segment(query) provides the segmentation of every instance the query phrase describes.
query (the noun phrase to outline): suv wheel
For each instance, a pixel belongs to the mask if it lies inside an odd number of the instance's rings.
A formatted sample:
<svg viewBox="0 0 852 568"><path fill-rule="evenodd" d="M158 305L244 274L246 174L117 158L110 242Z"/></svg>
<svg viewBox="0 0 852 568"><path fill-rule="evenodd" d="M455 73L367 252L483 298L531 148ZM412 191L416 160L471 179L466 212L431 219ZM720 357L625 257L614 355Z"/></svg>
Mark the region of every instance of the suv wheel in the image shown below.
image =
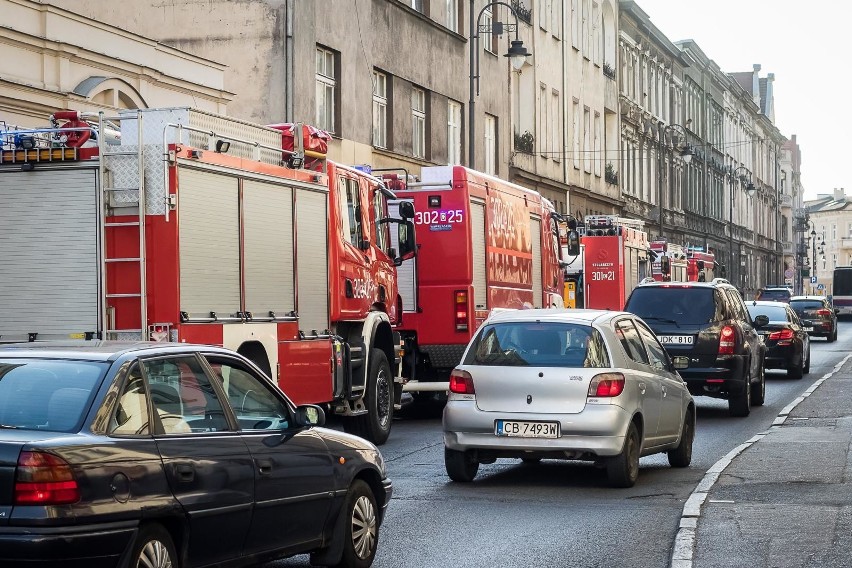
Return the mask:
<svg viewBox="0 0 852 568"><path fill-rule="evenodd" d="M765 369L764 364L761 364L759 374L760 372L760 379L756 389L752 391L751 396L751 406L763 406L765 399Z"/></svg>
<svg viewBox="0 0 852 568"><path fill-rule="evenodd" d="M807 375L810 371L811 358L811 354L810 345L809 345L807 350L806 359L803 366L803 373Z"/></svg>
<svg viewBox="0 0 852 568"><path fill-rule="evenodd" d="M740 417L745 417L749 415L751 403L751 379L750 374L747 373L744 383L743 392L735 395L729 395L729 412L731 416Z"/></svg>

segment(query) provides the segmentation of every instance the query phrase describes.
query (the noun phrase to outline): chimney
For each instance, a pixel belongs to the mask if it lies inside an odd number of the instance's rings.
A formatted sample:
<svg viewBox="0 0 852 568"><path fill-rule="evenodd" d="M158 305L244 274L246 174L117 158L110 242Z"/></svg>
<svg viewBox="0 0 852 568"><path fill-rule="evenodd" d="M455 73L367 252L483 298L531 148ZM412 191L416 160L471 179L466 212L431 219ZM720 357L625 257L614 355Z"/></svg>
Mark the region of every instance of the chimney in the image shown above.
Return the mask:
<svg viewBox="0 0 852 568"><path fill-rule="evenodd" d="M845 201L845 189L843 188L834 188L833 195L834 200L837 201Z"/></svg>

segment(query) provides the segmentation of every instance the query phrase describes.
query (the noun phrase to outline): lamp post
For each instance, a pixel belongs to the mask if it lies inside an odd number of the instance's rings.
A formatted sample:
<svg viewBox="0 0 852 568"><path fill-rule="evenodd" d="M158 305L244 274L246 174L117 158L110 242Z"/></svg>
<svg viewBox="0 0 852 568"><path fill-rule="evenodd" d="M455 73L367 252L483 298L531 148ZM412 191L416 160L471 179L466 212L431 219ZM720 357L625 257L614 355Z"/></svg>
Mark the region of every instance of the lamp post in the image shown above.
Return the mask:
<svg viewBox="0 0 852 568"><path fill-rule="evenodd" d="M826 245L824 235L817 251L817 234L815 230L815 223L809 220L807 224L811 227L810 238L810 242L812 251L811 274L812 278L817 276L817 252L820 254L825 269L825 254L824 249ZM814 284L811 280L811 294L814 294Z"/></svg>
<svg viewBox="0 0 852 568"><path fill-rule="evenodd" d="M734 264L733 231L734 226L733 221L733 209L735 182L740 171L747 172L751 179L751 172L743 166L739 166L731 171L730 175L731 181L731 189L729 209L729 261L732 274L727 276L730 280L732 277ZM745 187L746 194L750 199L754 194L756 189L750 179ZM737 271L737 282L741 284L739 277L741 270Z"/></svg>
<svg viewBox="0 0 852 568"><path fill-rule="evenodd" d="M673 130L678 132L679 138L682 132L684 144L679 153L685 164L689 164L694 153L692 148L687 141L687 134L685 128L678 124L669 124L662 129L658 136L658 196L659 218L659 235L660 239L664 239L664 199L663 178L662 174L663 170L662 150L663 146L663 139L666 134Z"/></svg>
<svg viewBox="0 0 852 568"><path fill-rule="evenodd" d="M479 93L479 40L480 34L490 34L502 35L504 31L515 31L515 39L511 41L511 46L504 56L510 59L512 67L516 70L520 70L527 58L532 54L528 51L518 36L518 16L514 8L506 2L498 1L488 3L480 11L478 15L474 20L474 0L470 0L470 78L469 121L468 136L469 140L468 167L474 168L475 147L475 98ZM504 5L515 18L515 24L507 24L492 20L491 26L481 26L480 21L484 12L493 6Z"/></svg>

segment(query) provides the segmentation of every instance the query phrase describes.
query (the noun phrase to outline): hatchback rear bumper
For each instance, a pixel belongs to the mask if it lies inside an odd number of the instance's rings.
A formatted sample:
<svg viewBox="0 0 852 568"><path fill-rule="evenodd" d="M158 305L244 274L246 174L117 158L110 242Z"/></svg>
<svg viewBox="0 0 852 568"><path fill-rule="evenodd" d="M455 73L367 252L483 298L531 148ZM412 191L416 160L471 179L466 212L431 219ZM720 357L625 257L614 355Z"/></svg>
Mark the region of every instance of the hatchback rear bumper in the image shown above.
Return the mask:
<svg viewBox="0 0 852 568"><path fill-rule="evenodd" d="M122 523L111 523L78 527L20 527L0 526L0 566L54 567L71 568L113 568L119 565L120 560L128 554L138 529L138 522L133 521Z"/></svg>

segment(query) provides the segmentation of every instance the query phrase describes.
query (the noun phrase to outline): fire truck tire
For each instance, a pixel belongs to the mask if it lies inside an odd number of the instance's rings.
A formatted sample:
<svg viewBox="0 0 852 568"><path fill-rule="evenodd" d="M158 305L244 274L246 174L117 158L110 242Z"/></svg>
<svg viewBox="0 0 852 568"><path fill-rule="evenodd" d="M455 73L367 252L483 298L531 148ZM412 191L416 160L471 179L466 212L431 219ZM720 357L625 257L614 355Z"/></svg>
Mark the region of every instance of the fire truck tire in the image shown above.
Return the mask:
<svg viewBox="0 0 852 568"><path fill-rule="evenodd" d="M393 417L394 406L393 401L393 379L388 361L384 352L379 349L373 348L370 352L370 362L368 372L364 402L368 413L348 419L349 424L345 425L346 431L362 437L378 445L383 444L389 436Z"/></svg>

